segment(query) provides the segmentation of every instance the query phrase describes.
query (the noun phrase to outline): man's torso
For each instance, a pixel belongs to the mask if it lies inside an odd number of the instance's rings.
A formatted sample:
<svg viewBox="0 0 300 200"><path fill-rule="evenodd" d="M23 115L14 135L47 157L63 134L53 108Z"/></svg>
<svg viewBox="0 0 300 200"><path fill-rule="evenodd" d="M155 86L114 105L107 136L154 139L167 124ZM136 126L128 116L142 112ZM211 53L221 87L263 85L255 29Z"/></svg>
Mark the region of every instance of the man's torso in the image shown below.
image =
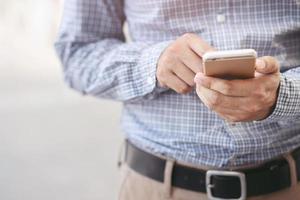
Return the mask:
<svg viewBox="0 0 300 200"><path fill-rule="evenodd" d="M123 130L128 138L139 147L158 154L162 154L181 161L196 164L223 167L240 165L259 162L270 159L293 149L300 145L300 119L292 121L266 121L230 124L204 106L194 92L187 95L179 95L169 89L154 99L131 103L125 103L122 122ZM187 32L196 33L217 49L222 50L252 48L258 52L258 56L268 55L276 57L281 63L281 72L300 65L300 4L298 0L275 1L267 0L243 0L239 1L229 0L206 0L202 1L196 0L154 0L150 1L144 0L137 1L133 0L126 0L124 5L130 33L133 41L154 43L174 39Z"/></svg>

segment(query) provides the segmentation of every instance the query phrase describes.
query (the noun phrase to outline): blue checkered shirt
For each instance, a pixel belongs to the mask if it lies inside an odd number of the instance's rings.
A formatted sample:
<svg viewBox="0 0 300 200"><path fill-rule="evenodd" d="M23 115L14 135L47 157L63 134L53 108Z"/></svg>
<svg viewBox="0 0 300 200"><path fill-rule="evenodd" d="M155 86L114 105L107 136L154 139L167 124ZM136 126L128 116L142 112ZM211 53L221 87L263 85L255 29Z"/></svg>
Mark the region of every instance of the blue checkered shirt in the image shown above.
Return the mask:
<svg viewBox="0 0 300 200"><path fill-rule="evenodd" d="M66 0L64 13L58 39L55 45L63 64L66 82L73 88L84 94L121 101L123 102L122 123L122 129L128 139L136 145L147 151L192 164L219 167L227 167L258 163L271 159L294 149L300 145L300 0L134 0ZM173 41L186 32L196 33L213 46L220 50L251 48L255 49L259 56L274 56L279 60L281 68L281 80L277 103L274 111L267 119L256 122L230 124L221 118L202 103L194 91L186 95L177 94L170 89L160 88L157 83L155 74L158 59L164 49ZM123 23L127 21L132 42L125 42L123 31Z"/></svg>

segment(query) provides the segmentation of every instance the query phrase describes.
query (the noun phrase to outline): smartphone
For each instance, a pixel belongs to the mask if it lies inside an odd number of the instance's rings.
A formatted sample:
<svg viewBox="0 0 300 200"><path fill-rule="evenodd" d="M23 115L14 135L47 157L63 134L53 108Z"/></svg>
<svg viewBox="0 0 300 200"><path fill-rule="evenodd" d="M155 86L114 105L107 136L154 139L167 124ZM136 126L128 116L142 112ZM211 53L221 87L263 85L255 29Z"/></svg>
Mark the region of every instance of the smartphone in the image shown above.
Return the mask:
<svg viewBox="0 0 300 200"><path fill-rule="evenodd" d="M219 78L228 79L243 79L254 78L255 70L255 65L257 54L254 49L242 49L240 50L218 51L205 53L202 58L203 60L203 71L205 75Z"/></svg>

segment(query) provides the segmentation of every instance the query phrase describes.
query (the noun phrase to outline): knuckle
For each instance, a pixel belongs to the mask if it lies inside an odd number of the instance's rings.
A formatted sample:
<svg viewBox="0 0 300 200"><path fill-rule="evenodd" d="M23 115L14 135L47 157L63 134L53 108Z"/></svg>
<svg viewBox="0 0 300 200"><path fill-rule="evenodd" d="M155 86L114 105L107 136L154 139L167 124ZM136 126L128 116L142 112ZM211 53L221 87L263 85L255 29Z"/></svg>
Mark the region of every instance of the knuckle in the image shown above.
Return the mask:
<svg viewBox="0 0 300 200"><path fill-rule="evenodd" d="M160 81L158 78L158 82L161 87L167 87L167 85L165 81L166 80L161 79Z"/></svg>
<svg viewBox="0 0 300 200"><path fill-rule="evenodd" d="M256 102L258 103L257 106L259 106L259 104L266 105L269 103L271 98L270 99L271 95L270 92L264 91L257 93L256 96Z"/></svg>
<svg viewBox="0 0 300 200"><path fill-rule="evenodd" d="M265 97L265 91L261 86L257 86L253 92L253 94L256 98L260 99Z"/></svg>
<svg viewBox="0 0 300 200"><path fill-rule="evenodd" d="M266 56L264 57L268 64L269 63L273 65L276 65L278 61L276 61L278 60L271 56Z"/></svg>
<svg viewBox="0 0 300 200"><path fill-rule="evenodd" d="M182 35L182 38L186 40L190 40L193 36L194 38L194 34L192 33L186 33Z"/></svg>
<svg viewBox="0 0 300 200"><path fill-rule="evenodd" d="M263 58L267 61L273 61L274 60L273 57L269 56L264 56Z"/></svg>
<svg viewBox="0 0 300 200"><path fill-rule="evenodd" d="M261 97L261 103L264 104L268 105L271 101L272 103L272 96L270 92L269 94L267 94Z"/></svg>
<svg viewBox="0 0 300 200"><path fill-rule="evenodd" d="M161 58L158 64L157 73L165 75L166 74L170 72L171 71L173 71L173 66L174 68L177 64L175 60L176 59L172 59L171 56L163 56L165 57Z"/></svg>
<svg viewBox="0 0 300 200"><path fill-rule="evenodd" d="M168 73L165 71L168 71L164 68L160 69L157 69L156 76L159 81L164 81L165 77L165 75Z"/></svg>
<svg viewBox="0 0 300 200"><path fill-rule="evenodd" d="M220 95L216 93L212 95L210 101L211 105L214 107L218 106L220 102L221 97L220 96Z"/></svg>
<svg viewBox="0 0 300 200"><path fill-rule="evenodd" d="M254 105L248 106L248 111L251 113L257 113L259 110L260 112L261 106L257 104L252 104Z"/></svg>
<svg viewBox="0 0 300 200"><path fill-rule="evenodd" d="M231 94L233 89L233 88L232 84L228 82L229 83L224 84L222 90L223 88L223 92L227 94Z"/></svg>
<svg viewBox="0 0 300 200"><path fill-rule="evenodd" d="M163 67L162 71L164 74L168 74L172 72L175 65L174 63L170 62L166 64L165 63L164 69Z"/></svg>
<svg viewBox="0 0 300 200"><path fill-rule="evenodd" d="M275 58L271 56L265 56L263 57L266 63L267 70L272 71L279 69L279 65L280 67L278 60Z"/></svg>
<svg viewBox="0 0 300 200"><path fill-rule="evenodd" d="M178 45L175 41L175 43L169 46L166 53L168 54L166 55L174 55L172 56L177 55L179 54L181 49L180 46L181 45Z"/></svg>
<svg viewBox="0 0 300 200"><path fill-rule="evenodd" d="M180 46L182 45L180 45L175 42L174 43L167 47L162 54L162 55L159 59L159 63L164 64L168 64L174 62L179 56L181 52L181 48L182 49Z"/></svg>
<svg viewBox="0 0 300 200"><path fill-rule="evenodd" d="M183 86L178 89L178 93L183 94L185 94L189 92L190 88L190 87L187 86Z"/></svg>
<svg viewBox="0 0 300 200"><path fill-rule="evenodd" d="M166 88L168 87L166 83L164 82L160 82L160 86Z"/></svg>
<svg viewBox="0 0 300 200"><path fill-rule="evenodd" d="M168 51L165 51L160 58L158 63L160 64L158 65L164 65L165 64L168 59L169 61L169 56L167 52Z"/></svg>

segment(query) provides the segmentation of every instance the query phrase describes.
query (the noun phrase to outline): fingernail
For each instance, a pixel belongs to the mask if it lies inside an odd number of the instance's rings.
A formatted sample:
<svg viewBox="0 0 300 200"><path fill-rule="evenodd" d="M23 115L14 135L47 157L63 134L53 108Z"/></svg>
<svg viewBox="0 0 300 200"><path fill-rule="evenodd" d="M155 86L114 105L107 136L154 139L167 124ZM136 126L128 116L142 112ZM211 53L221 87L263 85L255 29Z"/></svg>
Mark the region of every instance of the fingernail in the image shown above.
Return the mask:
<svg viewBox="0 0 300 200"><path fill-rule="evenodd" d="M256 60L256 65L257 67L263 69L261 68L265 68L266 64L263 60L259 59Z"/></svg>

